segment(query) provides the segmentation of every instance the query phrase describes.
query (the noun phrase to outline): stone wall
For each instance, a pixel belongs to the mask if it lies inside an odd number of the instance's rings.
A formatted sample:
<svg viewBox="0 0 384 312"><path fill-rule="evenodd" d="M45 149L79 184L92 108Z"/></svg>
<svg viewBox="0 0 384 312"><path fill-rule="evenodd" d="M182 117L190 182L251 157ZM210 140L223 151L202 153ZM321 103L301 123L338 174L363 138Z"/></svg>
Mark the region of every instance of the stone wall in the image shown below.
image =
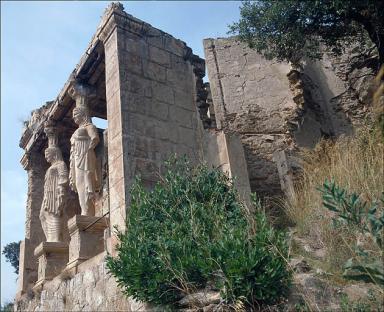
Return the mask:
<svg viewBox="0 0 384 312"><path fill-rule="evenodd" d="M114 278L107 273L106 264L101 260L106 254L102 254L96 259L102 262L94 266L91 262L86 262L81 265L82 267L87 266L87 269L73 276L67 275L61 275L46 284L43 290L39 291L29 291L24 298L16 303L16 310L19 311L131 311L131 306L130 301L122 294L117 285Z"/></svg>
<svg viewBox="0 0 384 312"><path fill-rule="evenodd" d="M336 137L343 134L351 134L356 126L360 126L369 115L370 95L370 83L373 79L376 64L374 50L368 50L363 53L359 50L348 48L346 54L338 57L324 50L323 60L314 62L310 61L304 62L300 68L293 68L290 64L266 59L243 43L233 38L205 39L204 46L208 73L217 127L228 133L234 132L240 136L245 152L252 191L267 195L278 195L281 190L278 171L272 155L278 151L285 151L294 157L294 153L299 147L313 148L324 137Z"/></svg>
<svg viewBox="0 0 384 312"><path fill-rule="evenodd" d="M272 159L274 151L278 148L288 148L292 141L287 121L295 110L296 106L293 100L286 74L291 70L289 64L267 61L263 57L239 42L231 38L226 39L208 39L204 40L205 55L217 127L227 132L236 132L241 138L245 152L252 191L271 195L280 193L280 185L276 168Z"/></svg>
<svg viewBox="0 0 384 312"><path fill-rule="evenodd" d="M111 225L124 226L125 209L129 201L129 188L135 176L139 174L146 186L151 187L158 179L164 161L172 154L186 155L195 163L199 156L199 120L196 101L196 81L195 68L204 68L204 60L193 55L185 43L129 15L117 7L107 22L103 40L105 47L107 115L109 125L108 134Z"/></svg>

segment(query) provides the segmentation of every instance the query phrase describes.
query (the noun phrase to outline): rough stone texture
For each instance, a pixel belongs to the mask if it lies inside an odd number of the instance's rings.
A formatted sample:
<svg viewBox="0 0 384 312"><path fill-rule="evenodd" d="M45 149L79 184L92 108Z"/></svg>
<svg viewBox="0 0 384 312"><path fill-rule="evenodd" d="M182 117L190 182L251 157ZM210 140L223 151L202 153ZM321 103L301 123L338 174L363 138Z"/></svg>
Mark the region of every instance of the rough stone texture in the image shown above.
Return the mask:
<svg viewBox="0 0 384 312"><path fill-rule="evenodd" d="M250 200L250 187L246 161L240 139L236 134L228 135L221 131L211 130L204 132L203 141L203 159L207 164L216 168L219 168L229 176L229 177L234 178L234 185L238 191L241 197L248 206L251 207Z"/></svg>
<svg viewBox="0 0 384 312"><path fill-rule="evenodd" d="M106 147L104 141L96 147L95 152L99 164L105 169L101 187L103 194L97 195L96 210L97 216L105 216L107 229L101 228L97 235L88 235L76 229L69 235L67 227L63 241L69 244L70 262L75 259L76 267L67 267L71 273L78 272L80 266L87 269L83 264L88 265L104 247L113 255L115 251L116 238L113 229L116 225L122 230L125 225L126 210L129 206L129 189L134 177L140 174L145 185L149 188L154 185L163 169L162 164L171 154L186 155L196 164L201 156L201 139L203 126L198 111L197 102L204 106L206 95L202 79L205 73L205 62L192 53L191 49L183 42L124 12L121 4L112 3L107 9L97 30L86 52L56 99L33 113L30 121L26 122L20 143L26 154L22 161L29 174L29 191L28 195L26 237L21 249L20 283L18 300L23 300L37 280L37 260L33 255L33 251L39 243L43 241L43 235L39 218L45 173L47 165L41 154L48 143L43 131L44 123L50 121L56 124L60 132L58 145L62 150L65 163L69 166L70 150L70 140L77 128L72 118L74 107L86 102L91 117L95 116L108 119L108 134L103 138L108 142ZM71 191L66 218L77 218L80 210L78 195ZM80 85L85 85L96 92L77 97L73 91ZM43 291L52 291L50 284L43 284ZM83 263L78 263L91 256L93 257ZM85 256L81 254L88 245ZM85 220L90 224L94 220Z"/></svg>
<svg viewBox="0 0 384 312"><path fill-rule="evenodd" d="M28 190L26 236L20 248L20 263L19 292L16 303L19 310L46 311L70 310L111 311L149 310L153 308L145 304L124 298L112 277L107 274L103 260L105 249L114 256L117 239L112 230L115 226L124 229L126 212L129 207L129 189L135 176L140 175L146 187L153 187L163 170L162 164L171 154L186 155L195 163L204 160L237 178L235 184L246 198L251 190L266 195L279 195L282 189L290 194L293 182L294 152L298 146L313 147L321 137L349 133L363 118L370 91L365 87L371 78L371 62L362 62L358 56L354 58L358 65L349 65L349 59L333 57L328 53L322 62L304 64L303 68L293 68L288 64L269 61L233 38L204 40L210 84L204 84L205 61L194 54L185 43L124 12L121 4L113 3L108 7L86 52L55 100L34 111L22 134L20 146L26 151L21 163L28 172ZM70 92L78 81L95 88L95 95L88 102L90 116L108 119L108 130L104 132L103 142L96 147L95 152L103 172L101 193L96 202L96 216L105 218L96 236L70 233L66 230L63 241L70 244L70 258L81 258L82 245L94 246L93 254L88 252L85 261L69 268L51 281L43 281L40 295L33 296L31 290L37 279L37 260L32 251L44 240L39 215L43 194L44 174L47 168L42 152L48 144L42 128L46 121L55 121L61 134L58 144L62 150L64 162L69 165L70 139L77 128L71 117L76 103ZM69 196L67 218L72 218L80 212L79 198L73 191ZM303 272L299 282L309 289L315 280ZM273 158L275 151L284 151L284 156L274 160L281 166L280 176ZM216 309L210 300L202 310L207 311Z"/></svg>
<svg viewBox="0 0 384 312"><path fill-rule="evenodd" d="M79 273L72 277L67 275L62 275L47 283L41 292L30 292L24 299L17 302L17 311L131 311L130 306L130 301L126 299L118 288L114 278L109 275L104 262L96 266L87 269L86 271Z"/></svg>
<svg viewBox="0 0 384 312"><path fill-rule="evenodd" d="M65 267L68 261L68 244L61 242L50 242L46 241L48 242L43 242L35 249L34 254L38 259L39 264L38 271L38 279L35 287L39 286L47 280L50 280L59 274Z"/></svg>
<svg viewBox="0 0 384 312"><path fill-rule="evenodd" d="M250 180L251 189L260 193L275 194L280 193L280 185L276 167L272 160L273 152L278 148L287 148L293 143L286 120L290 118L296 106L291 93L287 76L291 69L289 64L268 61L254 51L232 38L225 39L204 39L205 54L217 127L228 132L235 132L240 136L245 152Z"/></svg>
<svg viewBox="0 0 384 312"><path fill-rule="evenodd" d="M352 133L354 127L360 125L366 117L371 95L370 87L376 65L374 52L370 51L360 54L349 48L343 56L337 57L325 51L323 60L314 62L305 62L301 68L293 68L290 64L267 60L245 44L233 38L205 39L204 46L213 104L217 127L229 133L234 132L240 136L245 152L252 191L269 195L278 195L281 188L277 169L272 157L274 152L284 150L290 157L298 147L313 148L322 137L330 137ZM292 168L287 168L286 172L296 171ZM286 182L282 187L287 188Z"/></svg>
<svg viewBox="0 0 384 312"><path fill-rule="evenodd" d="M91 258L104 251L104 231L107 227L107 225L105 217L96 217L80 215L76 215L68 221L68 226L70 235L69 250L69 257L67 267L67 269L71 268L88 259Z"/></svg>
<svg viewBox="0 0 384 312"><path fill-rule="evenodd" d="M185 43L127 14L119 8L112 10L109 18L102 36L105 47L107 116L109 123L108 136L110 204L110 220L112 226L124 227L126 206L129 202L129 188L135 176L140 174L145 185L152 187L157 180L162 169L162 162L174 153L188 155L193 161L197 161L199 154L199 119L196 106L196 77L193 71L205 62L193 55Z"/></svg>

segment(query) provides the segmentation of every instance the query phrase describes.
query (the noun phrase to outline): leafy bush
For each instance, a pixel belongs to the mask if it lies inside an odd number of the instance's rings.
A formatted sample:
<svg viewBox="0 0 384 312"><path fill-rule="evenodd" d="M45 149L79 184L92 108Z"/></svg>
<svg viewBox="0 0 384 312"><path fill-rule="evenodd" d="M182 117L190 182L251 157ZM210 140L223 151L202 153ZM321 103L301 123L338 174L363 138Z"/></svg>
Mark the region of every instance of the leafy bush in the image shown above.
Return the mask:
<svg viewBox="0 0 384 312"><path fill-rule="evenodd" d="M285 295L289 287L291 276L286 267L287 247L283 234L275 232L268 223L257 201L256 213L251 217L246 208L241 202L228 177L220 171L201 165L194 169L184 160L173 159L166 163L167 172L151 191L145 190L138 178L131 189L131 202L127 215L126 232L118 232L117 258L108 257L107 262L108 269L116 278L119 285L127 295L139 300L156 304L173 304L184 295L213 284L222 291L223 297L230 303L242 298L250 304L256 301L271 303Z"/></svg>
<svg viewBox="0 0 384 312"><path fill-rule="evenodd" d="M384 265L382 261L384 226L384 192L380 201L375 200L368 204L368 202L361 200L361 196L354 192L350 194L344 189L339 187L334 181L326 181L319 190L322 194L323 204L326 208L335 213L334 222L336 226L345 225L353 226L364 235L371 237L374 242L377 246L378 254L365 250L361 247L356 248L357 257L349 259L344 266L344 271L343 276L348 279L357 280L361 280L367 282L373 282L384 286Z"/></svg>

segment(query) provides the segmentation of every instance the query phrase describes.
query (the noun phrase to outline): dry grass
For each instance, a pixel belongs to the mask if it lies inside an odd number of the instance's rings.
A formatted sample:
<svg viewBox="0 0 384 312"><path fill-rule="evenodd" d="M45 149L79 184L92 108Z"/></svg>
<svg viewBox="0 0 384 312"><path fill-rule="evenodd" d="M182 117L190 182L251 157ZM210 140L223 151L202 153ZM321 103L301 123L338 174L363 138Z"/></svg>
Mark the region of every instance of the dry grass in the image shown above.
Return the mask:
<svg viewBox="0 0 384 312"><path fill-rule="evenodd" d="M369 203L380 198L384 190L384 67L383 65L375 80L373 88L372 107L376 122L371 126L362 127L353 137L341 137L336 141L322 140L313 151L306 150L301 152L303 171L300 181L296 186L296 198L285 204L287 215L296 226L298 234L306 239L315 248L326 248L328 268L335 272L339 271L341 266L346 260L355 255L354 248L357 242L370 245L371 249L375 249L368 239L364 240L353 227L349 226L335 228L332 223L332 213L323 207L320 193L317 189L327 180L333 180L341 187L350 192L355 192L360 195L361 199Z"/></svg>
<svg viewBox="0 0 384 312"><path fill-rule="evenodd" d="M353 248L358 238L358 232L350 227L340 227L336 228L332 226L332 214L322 206L321 194L317 189L323 184L326 179L333 180L340 186L351 192L360 193L362 199L369 202L380 198L384 184L384 149L383 138L378 132L368 128L363 128L353 137L339 139L335 142L322 140L313 151L305 151L301 153L303 169L302 177L296 187L296 198L286 205L286 210L289 217L295 224L299 235L307 238L315 248L326 248L328 256L327 262L332 266L340 267L354 253Z"/></svg>

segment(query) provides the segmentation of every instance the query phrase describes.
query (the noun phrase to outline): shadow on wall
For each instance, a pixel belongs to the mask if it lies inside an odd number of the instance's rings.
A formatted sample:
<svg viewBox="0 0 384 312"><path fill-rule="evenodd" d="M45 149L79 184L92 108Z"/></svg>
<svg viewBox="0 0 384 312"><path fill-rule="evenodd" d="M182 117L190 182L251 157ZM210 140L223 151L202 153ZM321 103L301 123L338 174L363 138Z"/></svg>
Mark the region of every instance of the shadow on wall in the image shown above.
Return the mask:
<svg viewBox="0 0 384 312"><path fill-rule="evenodd" d="M332 70L327 70L322 62L307 62L300 74L301 83L302 83L304 101L302 118L298 128L294 133L295 138L298 146L301 147L313 148L322 138L336 137L342 134L349 135L353 134L353 128L351 120L344 111L341 105L342 96L347 92L347 88L344 82L339 79ZM353 99L348 100L353 101Z"/></svg>

